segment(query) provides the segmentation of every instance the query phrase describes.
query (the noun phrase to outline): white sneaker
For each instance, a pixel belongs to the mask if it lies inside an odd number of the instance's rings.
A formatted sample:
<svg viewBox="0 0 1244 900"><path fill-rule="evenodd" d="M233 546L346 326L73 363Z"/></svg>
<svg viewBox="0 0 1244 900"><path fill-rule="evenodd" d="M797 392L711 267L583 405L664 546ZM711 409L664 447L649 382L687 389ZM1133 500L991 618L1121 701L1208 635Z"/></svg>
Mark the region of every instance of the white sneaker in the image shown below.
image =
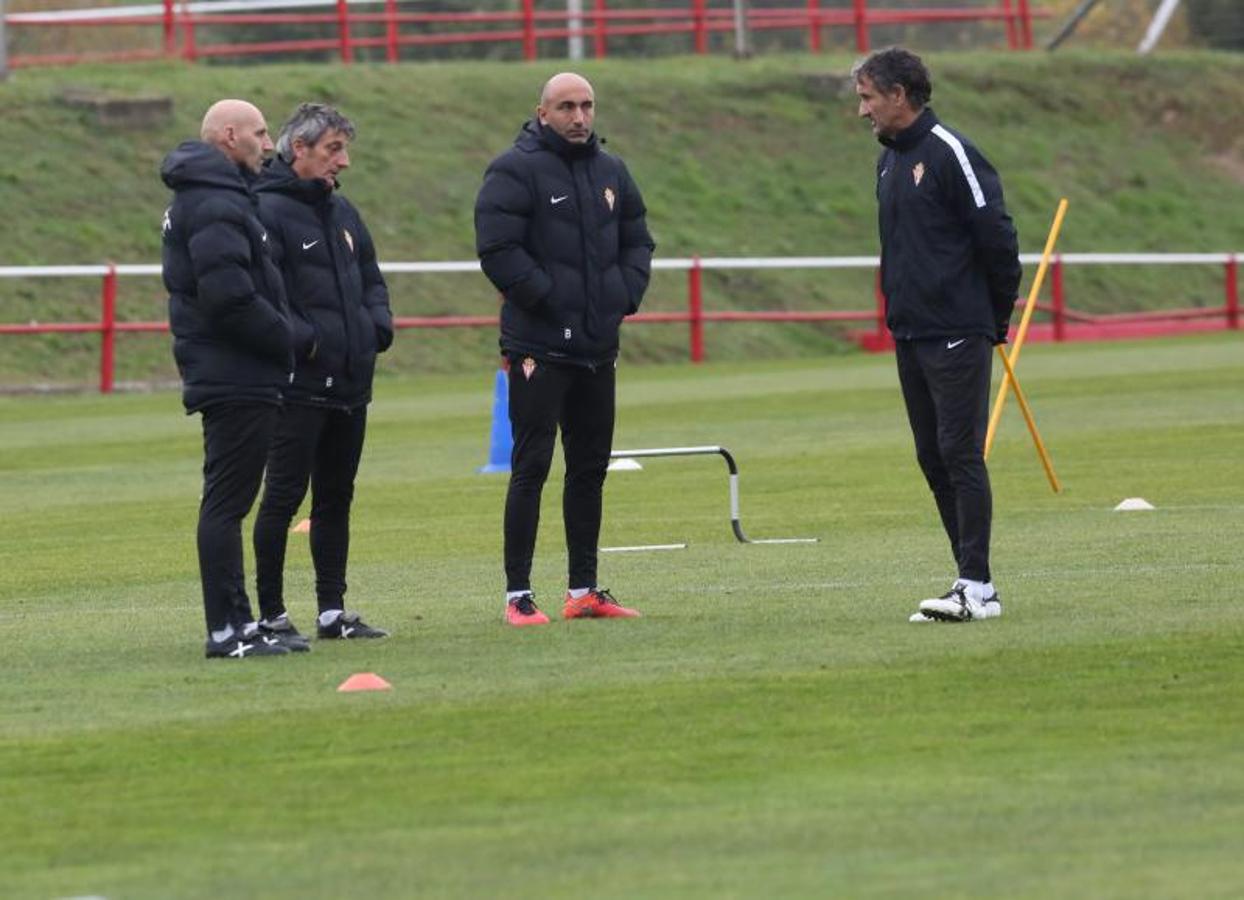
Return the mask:
<svg viewBox="0 0 1244 900"><path fill-rule="evenodd" d="M999 617L1002 613L1000 598L996 591L988 597L980 597L978 592L957 580L950 591L940 597L925 600L920 603L919 614L940 621L961 622ZM914 616L909 621L918 621Z"/></svg>
<svg viewBox="0 0 1244 900"><path fill-rule="evenodd" d="M924 623L935 622L939 620L920 611L917 611L910 616L908 621L912 623Z"/></svg>

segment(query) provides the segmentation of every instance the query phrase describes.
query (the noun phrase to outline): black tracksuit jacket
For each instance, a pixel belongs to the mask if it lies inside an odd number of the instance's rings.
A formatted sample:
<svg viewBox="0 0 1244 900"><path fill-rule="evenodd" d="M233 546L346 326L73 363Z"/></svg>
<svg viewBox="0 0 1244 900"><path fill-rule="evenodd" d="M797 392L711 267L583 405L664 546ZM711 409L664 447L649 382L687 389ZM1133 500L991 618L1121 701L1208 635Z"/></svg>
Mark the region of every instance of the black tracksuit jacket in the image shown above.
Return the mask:
<svg viewBox="0 0 1244 900"><path fill-rule="evenodd" d="M1004 342L1021 277L1016 230L1006 210L998 173L972 143L960 134L942 125L927 106L914 123L893 138L880 139L885 148L878 159L877 174L882 286L886 301L886 322L895 339L954 338L977 334Z"/></svg>
<svg viewBox="0 0 1244 900"><path fill-rule="evenodd" d="M268 250L268 236L259 218L251 176L214 147L199 141L186 141L170 152L161 165L161 178L175 194L163 220L163 279L169 295L169 313L176 362L183 382L183 401L188 413L222 401L280 402L293 365L293 342L281 277Z"/></svg>
<svg viewBox="0 0 1244 900"><path fill-rule="evenodd" d="M293 313L293 326L301 346L310 348L301 354L286 394L287 402L353 410L370 402L377 354L392 345L394 331L387 287L380 271L372 238L352 204L322 181L301 179L283 159L270 160L257 182L261 218L268 231L271 248L284 279L285 288Z"/></svg>
<svg viewBox="0 0 1244 900"><path fill-rule="evenodd" d="M621 318L638 310L649 280L654 243L646 225L643 198L621 159L602 150L594 133L586 144L573 144L532 120L523 126L512 147L489 164L475 206L476 245L483 271L503 296L500 343L504 352L592 367L617 358Z"/></svg>

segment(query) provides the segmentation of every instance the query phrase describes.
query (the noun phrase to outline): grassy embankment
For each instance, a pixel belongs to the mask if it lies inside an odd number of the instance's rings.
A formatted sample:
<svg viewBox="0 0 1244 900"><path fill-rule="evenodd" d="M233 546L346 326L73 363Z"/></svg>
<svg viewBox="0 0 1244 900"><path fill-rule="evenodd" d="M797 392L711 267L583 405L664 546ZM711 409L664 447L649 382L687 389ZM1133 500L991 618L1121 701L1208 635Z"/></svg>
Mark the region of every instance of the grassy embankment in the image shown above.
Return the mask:
<svg viewBox="0 0 1244 900"><path fill-rule="evenodd" d="M204 107L216 97L239 94L259 102L275 126L300 99L331 100L356 119L361 131L345 188L366 214L385 260L467 259L473 255L471 209L483 167L509 140L533 104L539 82L560 64L465 63L398 66L278 66L245 68L169 65L20 71L0 87L0 139L26 150L0 159L2 265L159 261L159 217L168 197L156 174L161 156L195 130ZM1067 250L1222 251L1244 247L1244 148L1229 109L1244 108L1244 60L1225 55L1193 54L1156 57L1035 53L1024 55L934 56L935 106L947 121L971 135L1002 171L1024 251L1040 251L1058 197L1073 203L1060 248ZM723 58L606 61L582 67L599 88L599 130L630 165L643 189L662 256L870 254L876 250L872 165L876 149L845 83L848 57L774 56L739 64ZM706 277L708 308L870 308L869 273L731 271ZM1220 272L1210 269L1076 269L1068 273L1072 305L1095 310L1221 302ZM0 384L89 383L94 376L97 339L86 335L4 339ZM728 324L708 328L708 348L714 358L817 355L842 347L836 327ZM166 126L140 131L99 130L80 111L57 102L63 87L86 84L121 95L163 93L175 99L175 119ZM486 369L492 363L492 333L407 333L382 366L382 378L403 371ZM61 320L98 315L96 281L0 281L0 321ZM394 276L394 303L400 314L477 313L494 309L495 297L480 276ZM143 334L119 339L119 377L126 381L174 378L165 338ZM631 328L623 351L631 361L680 359L686 352L682 325ZM156 279L122 282L121 316L133 319L163 319L163 297ZM661 272L654 280L648 309L681 309L685 302L685 275Z"/></svg>

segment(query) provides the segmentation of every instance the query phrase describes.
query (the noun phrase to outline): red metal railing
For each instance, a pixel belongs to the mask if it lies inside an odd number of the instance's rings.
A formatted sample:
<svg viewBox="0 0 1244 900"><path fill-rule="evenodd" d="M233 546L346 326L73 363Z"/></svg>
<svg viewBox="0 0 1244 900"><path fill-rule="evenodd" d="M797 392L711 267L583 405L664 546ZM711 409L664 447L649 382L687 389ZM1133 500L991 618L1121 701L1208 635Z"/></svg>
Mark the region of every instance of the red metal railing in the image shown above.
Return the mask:
<svg viewBox="0 0 1244 900"><path fill-rule="evenodd" d="M1240 304L1237 254L1073 254L1055 256L1051 262L1051 301L1036 306L1050 321L1031 325L1028 340L1097 340L1154 336L1206 330L1240 330ZM872 326L851 335L866 349L877 351L893 346L884 323L885 309L878 276L874 280L874 307L854 310L803 310L705 311L703 273L707 269L791 269L795 268L876 269L876 257L764 258L692 258L657 260L654 269L687 271L687 295L685 311L640 313L627 320L636 323L686 323L689 330L689 359L697 364L705 359L704 324L710 322L855 322ZM1068 263L1101 265L1210 264L1224 266L1224 305L1110 314L1088 314L1067 307L1063 270ZM119 276L159 276L159 265L101 266L29 267L0 267L0 278L59 277L102 277L99 321L0 324L0 334L98 333L101 337L99 391L106 394L114 390L115 338L118 333L167 332L167 321L118 321L116 307ZM397 317L394 324L401 329L497 327L497 315L454 316ZM434 262L382 264L385 274L479 273L477 262ZM1036 262L1036 256L1023 256L1024 262Z"/></svg>
<svg viewBox="0 0 1244 900"><path fill-rule="evenodd" d="M685 0L686 7L607 9L607 0L595 0L591 8L572 15L579 27L570 27L572 17L563 7L538 11L535 0L523 0L514 11L443 12L399 12L396 0L374 0L382 12L353 12L346 0L333 0L334 10L326 13L190 13L176 0L162 0L161 14L108 16L101 10L83 10L81 16L11 14L5 19L10 30L104 27L147 27L160 29L160 48L126 48L99 52L15 53L8 58L11 67L170 58L192 61L208 57L314 52L333 55L346 65L355 61L357 49L379 48L387 62L398 62L403 47L467 44L518 43L525 60L536 60L540 41L590 36L595 57L607 57L609 37L644 35L690 34L690 48L699 55L710 52L710 34L734 30L732 3L727 0ZM1030 7L1028 0L997 0L996 5L907 9L880 8L865 0L852 0L852 7L823 9L819 0L804 0L805 6L748 9L747 22L752 31L806 30L809 50L820 53L824 28L852 28L857 51L868 51L872 26L967 22L997 22L1003 25L1009 49L1032 49L1032 19L1052 16L1052 10ZM199 29L266 25L331 27L336 36L325 37L203 44ZM353 33L355 26L384 26L379 36L359 37ZM458 30L437 31L447 26L459 26Z"/></svg>

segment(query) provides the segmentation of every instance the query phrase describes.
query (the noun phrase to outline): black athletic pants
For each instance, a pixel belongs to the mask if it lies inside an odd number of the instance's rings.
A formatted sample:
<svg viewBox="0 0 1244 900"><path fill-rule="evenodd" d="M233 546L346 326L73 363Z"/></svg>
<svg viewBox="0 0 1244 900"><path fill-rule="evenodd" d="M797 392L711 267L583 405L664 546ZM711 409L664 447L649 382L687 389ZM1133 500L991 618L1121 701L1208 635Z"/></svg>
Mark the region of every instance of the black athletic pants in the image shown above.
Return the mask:
<svg viewBox="0 0 1244 900"><path fill-rule="evenodd" d="M898 373L920 467L933 494L942 523L950 541L961 578L985 582L991 581L989 559L992 507L991 487L983 455L988 416L990 378L993 349L991 341L981 335L964 338L895 341Z"/></svg>
<svg viewBox="0 0 1244 900"><path fill-rule="evenodd" d="M349 542L349 518L355 481L364 442L367 407L346 410L287 404L280 418L268 457L264 491L254 529L258 600L262 616L270 620L285 612L283 573L290 522L300 506L310 485L312 496L310 546L316 577L316 593L318 610L343 609Z"/></svg>
<svg viewBox="0 0 1244 900"><path fill-rule="evenodd" d="M280 412L278 405L255 403L226 403L207 407L201 412L204 443L203 489L197 531L197 545L207 628L209 633L232 625L235 629L255 619L245 589L242 546L241 523L252 507L259 490L271 440Z"/></svg>
<svg viewBox="0 0 1244 900"><path fill-rule="evenodd" d="M504 519L504 545L507 591L528 590L538 527L542 489L550 469L557 430L560 425L565 463L563 514L568 557L568 588L596 587L598 542L602 513L602 492L612 444L615 413L615 368L612 362L592 368L548 363L514 355L510 360L509 383L509 413L514 442Z"/></svg>

